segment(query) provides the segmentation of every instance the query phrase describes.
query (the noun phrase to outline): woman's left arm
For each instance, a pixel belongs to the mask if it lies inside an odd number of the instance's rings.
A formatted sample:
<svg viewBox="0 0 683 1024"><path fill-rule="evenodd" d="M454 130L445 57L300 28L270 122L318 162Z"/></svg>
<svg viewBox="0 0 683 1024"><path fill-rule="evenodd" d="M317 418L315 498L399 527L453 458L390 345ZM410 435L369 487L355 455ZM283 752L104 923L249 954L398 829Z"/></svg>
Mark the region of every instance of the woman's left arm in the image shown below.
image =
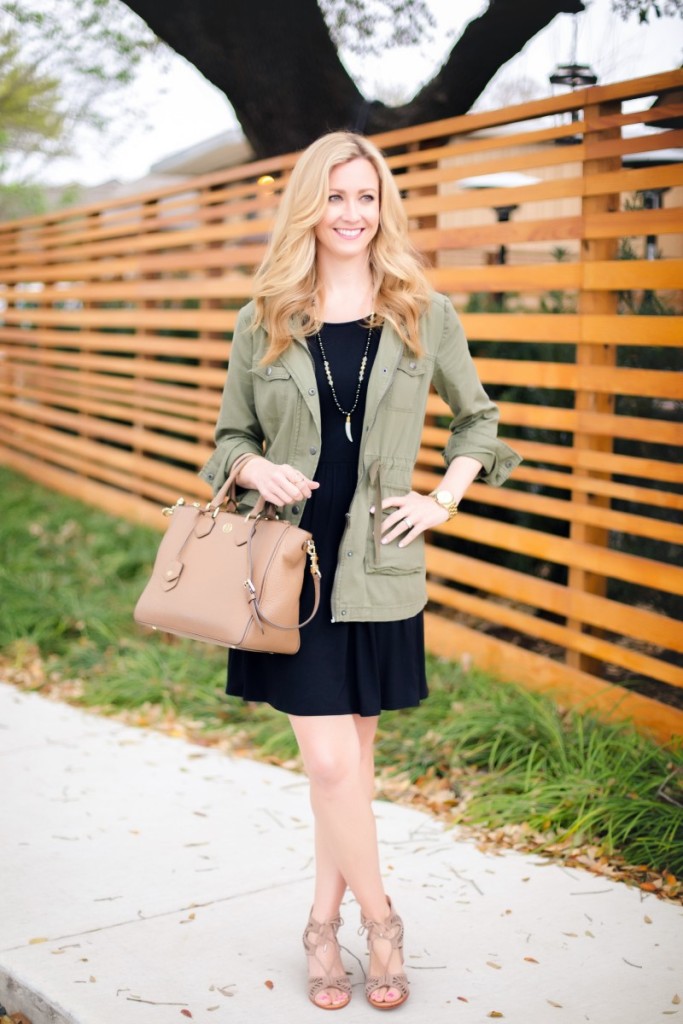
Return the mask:
<svg viewBox="0 0 683 1024"><path fill-rule="evenodd" d="M443 330L436 346L433 380L437 392L447 402L453 413L453 419L450 424L451 435L443 454L448 468L438 489L450 492L457 506L470 484L477 478L495 486L501 485L522 459L496 435L500 413L483 388L473 363L462 327L449 299L439 296L444 305ZM394 508L382 524L383 543L388 543L400 536L399 546L405 546L426 530L447 521L450 513L430 495L425 496L412 491L408 495L391 497L383 500L383 509Z"/></svg>

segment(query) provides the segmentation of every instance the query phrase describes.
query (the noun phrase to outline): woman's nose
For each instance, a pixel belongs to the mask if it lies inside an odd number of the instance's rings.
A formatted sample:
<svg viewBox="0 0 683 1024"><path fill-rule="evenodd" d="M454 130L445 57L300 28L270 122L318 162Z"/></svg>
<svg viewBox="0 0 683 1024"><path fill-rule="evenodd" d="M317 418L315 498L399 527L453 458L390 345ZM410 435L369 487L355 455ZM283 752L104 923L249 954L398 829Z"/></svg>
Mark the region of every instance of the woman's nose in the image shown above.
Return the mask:
<svg viewBox="0 0 683 1024"><path fill-rule="evenodd" d="M360 208L354 199L348 199L345 204L344 215L347 220L355 222L359 219L359 210Z"/></svg>

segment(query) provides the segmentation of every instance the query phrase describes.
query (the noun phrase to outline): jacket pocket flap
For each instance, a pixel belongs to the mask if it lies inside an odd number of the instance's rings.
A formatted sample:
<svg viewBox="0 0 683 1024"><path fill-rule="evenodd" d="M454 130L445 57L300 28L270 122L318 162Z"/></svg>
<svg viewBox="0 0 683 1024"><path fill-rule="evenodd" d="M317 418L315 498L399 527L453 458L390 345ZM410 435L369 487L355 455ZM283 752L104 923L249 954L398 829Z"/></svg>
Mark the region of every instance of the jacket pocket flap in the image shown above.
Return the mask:
<svg viewBox="0 0 683 1024"><path fill-rule="evenodd" d="M270 381L287 379L291 376L290 371L283 366L278 364L272 364L265 366L258 366L253 369L254 375L263 380L268 382Z"/></svg>
<svg viewBox="0 0 683 1024"><path fill-rule="evenodd" d="M423 358L419 358L413 355L404 355L401 359L398 365L399 370L411 376L421 376L427 371L427 361Z"/></svg>

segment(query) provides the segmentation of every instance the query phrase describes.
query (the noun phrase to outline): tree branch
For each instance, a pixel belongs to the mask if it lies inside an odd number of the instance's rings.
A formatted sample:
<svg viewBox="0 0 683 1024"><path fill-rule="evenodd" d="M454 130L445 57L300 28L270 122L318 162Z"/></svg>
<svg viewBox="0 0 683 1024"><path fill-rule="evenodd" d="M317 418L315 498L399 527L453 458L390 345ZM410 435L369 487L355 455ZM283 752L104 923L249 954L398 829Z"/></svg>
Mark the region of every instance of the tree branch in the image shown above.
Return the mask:
<svg viewBox="0 0 683 1024"><path fill-rule="evenodd" d="M259 158L301 148L326 131L345 128L371 133L466 113L496 72L559 13L579 13L585 6L578 0L490 0L487 10L468 25L440 71L409 103L396 108L365 100L340 60L316 0L295 0L259 6L254 0L191 0L127 0L127 6L141 16L155 33L189 61L228 97L246 136Z"/></svg>

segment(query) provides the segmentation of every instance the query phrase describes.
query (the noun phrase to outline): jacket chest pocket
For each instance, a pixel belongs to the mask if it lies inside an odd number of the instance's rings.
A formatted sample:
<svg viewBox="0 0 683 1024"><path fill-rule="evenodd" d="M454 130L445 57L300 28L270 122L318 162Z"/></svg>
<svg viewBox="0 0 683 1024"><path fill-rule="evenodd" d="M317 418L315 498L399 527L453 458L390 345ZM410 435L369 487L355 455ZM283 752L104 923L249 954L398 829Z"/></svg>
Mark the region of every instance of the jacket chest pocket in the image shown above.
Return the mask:
<svg viewBox="0 0 683 1024"><path fill-rule="evenodd" d="M403 356L399 363L387 395L387 407L393 410L414 412L424 400L431 376L428 372L429 364L428 359L411 356Z"/></svg>
<svg viewBox="0 0 683 1024"><path fill-rule="evenodd" d="M276 364L265 366L258 366L253 371L254 404L259 421L267 437L272 437L282 426L284 421L293 414L297 406L298 390L289 371L283 366Z"/></svg>

